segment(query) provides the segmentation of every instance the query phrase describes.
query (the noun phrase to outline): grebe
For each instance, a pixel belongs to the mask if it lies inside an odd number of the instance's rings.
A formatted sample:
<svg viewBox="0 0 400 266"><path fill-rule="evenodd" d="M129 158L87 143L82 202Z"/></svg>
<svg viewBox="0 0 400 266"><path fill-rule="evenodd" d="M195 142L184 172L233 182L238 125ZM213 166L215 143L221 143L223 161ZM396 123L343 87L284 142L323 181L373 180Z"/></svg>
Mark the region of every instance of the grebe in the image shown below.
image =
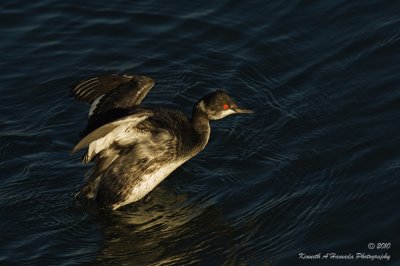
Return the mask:
<svg viewBox="0 0 400 266"><path fill-rule="evenodd" d="M88 147L83 159L84 163L95 161L95 168L80 191L81 195L89 199L94 199L100 207L113 210L130 203L140 200L153 189L174 170L204 149L209 139L210 133L210 120L217 120L233 114L247 114L253 111L239 107L233 99L224 90L218 90L205 96L195 104L190 118L178 110L163 108L151 108L139 106L141 102L154 85L154 80L145 76L112 74L96 77L78 82L71 90L74 97L81 101L91 104L87 127L82 133L82 138L72 152Z"/></svg>

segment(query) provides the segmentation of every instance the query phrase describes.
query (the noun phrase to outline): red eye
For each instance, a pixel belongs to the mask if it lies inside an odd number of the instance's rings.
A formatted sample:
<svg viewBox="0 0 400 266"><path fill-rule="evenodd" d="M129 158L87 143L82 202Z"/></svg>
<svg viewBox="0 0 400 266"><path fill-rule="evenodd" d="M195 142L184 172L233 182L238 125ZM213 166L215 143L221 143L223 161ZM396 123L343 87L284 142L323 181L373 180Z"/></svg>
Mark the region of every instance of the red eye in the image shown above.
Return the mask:
<svg viewBox="0 0 400 266"><path fill-rule="evenodd" d="M229 106L228 104L224 104L223 107L224 110L226 110L230 107Z"/></svg>

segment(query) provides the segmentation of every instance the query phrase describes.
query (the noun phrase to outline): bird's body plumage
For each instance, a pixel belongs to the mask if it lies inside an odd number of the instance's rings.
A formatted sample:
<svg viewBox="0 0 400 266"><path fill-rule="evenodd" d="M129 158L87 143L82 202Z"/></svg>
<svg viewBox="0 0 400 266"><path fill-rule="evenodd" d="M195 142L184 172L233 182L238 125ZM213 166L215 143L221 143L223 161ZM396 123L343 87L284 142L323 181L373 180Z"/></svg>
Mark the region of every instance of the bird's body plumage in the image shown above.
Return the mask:
<svg viewBox="0 0 400 266"><path fill-rule="evenodd" d="M95 169L89 177L81 190L81 194L88 198L96 199L97 203L107 209L114 209L142 198L178 167L201 151L207 144L210 133L209 117L205 111L205 102L199 101L194 107L191 119L178 110L163 108L147 108L139 105L154 83L152 79L143 76L113 75L108 75L81 81L72 90L73 95L78 99L91 104L87 129L82 133L83 138L76 146L73 151L88 147L87 151L83 158L83 162L95 161Z"/></svg>

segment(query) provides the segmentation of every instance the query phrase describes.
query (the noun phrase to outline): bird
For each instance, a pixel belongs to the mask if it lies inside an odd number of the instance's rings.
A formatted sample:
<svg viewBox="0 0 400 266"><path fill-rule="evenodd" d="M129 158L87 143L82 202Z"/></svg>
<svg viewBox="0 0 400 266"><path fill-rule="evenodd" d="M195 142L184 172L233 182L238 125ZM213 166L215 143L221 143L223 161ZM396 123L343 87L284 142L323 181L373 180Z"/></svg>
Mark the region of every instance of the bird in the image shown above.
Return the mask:
<svg viewBox="0 0 400 266"><path fill-rule="evenodd" d="M238 106L235 100L224 90L218 89L206 95L195 103L190 117L178 110L161 107L146 107L141 105L142 101L155 84L154 79L143 75L117 74L105 74L82 80L73 85L71 89L72 96L77 100L90 104L87 126L81 134L81 138L72 151L72 154L82 149L87 149L82 158L83 163L94 162L94 169L86 179L78 194L84 198L95 202L100 208L112 211L131 203L138 201L144 197L177 168L204 149L209 140L210 134L210 121L219 120L227 116L235 114L250 114L254 111Z"/></svg>

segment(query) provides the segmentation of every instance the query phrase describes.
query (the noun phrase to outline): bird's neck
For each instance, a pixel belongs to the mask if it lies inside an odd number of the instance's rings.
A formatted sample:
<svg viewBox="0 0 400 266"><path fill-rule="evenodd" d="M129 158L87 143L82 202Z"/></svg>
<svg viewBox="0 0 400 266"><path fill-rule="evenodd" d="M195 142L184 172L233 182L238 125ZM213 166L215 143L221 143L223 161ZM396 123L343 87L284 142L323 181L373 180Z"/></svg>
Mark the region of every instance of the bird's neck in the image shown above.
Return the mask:
<svg viewBox="0 0 400 266"><path fill-rule="evenodd" d="M210 125L208 116L205 110L204 102L203 101L199 101L194 107L192 113L191 121L194 129L199 136L199 141L203 147L207 144L210 134Z"/></svg>

